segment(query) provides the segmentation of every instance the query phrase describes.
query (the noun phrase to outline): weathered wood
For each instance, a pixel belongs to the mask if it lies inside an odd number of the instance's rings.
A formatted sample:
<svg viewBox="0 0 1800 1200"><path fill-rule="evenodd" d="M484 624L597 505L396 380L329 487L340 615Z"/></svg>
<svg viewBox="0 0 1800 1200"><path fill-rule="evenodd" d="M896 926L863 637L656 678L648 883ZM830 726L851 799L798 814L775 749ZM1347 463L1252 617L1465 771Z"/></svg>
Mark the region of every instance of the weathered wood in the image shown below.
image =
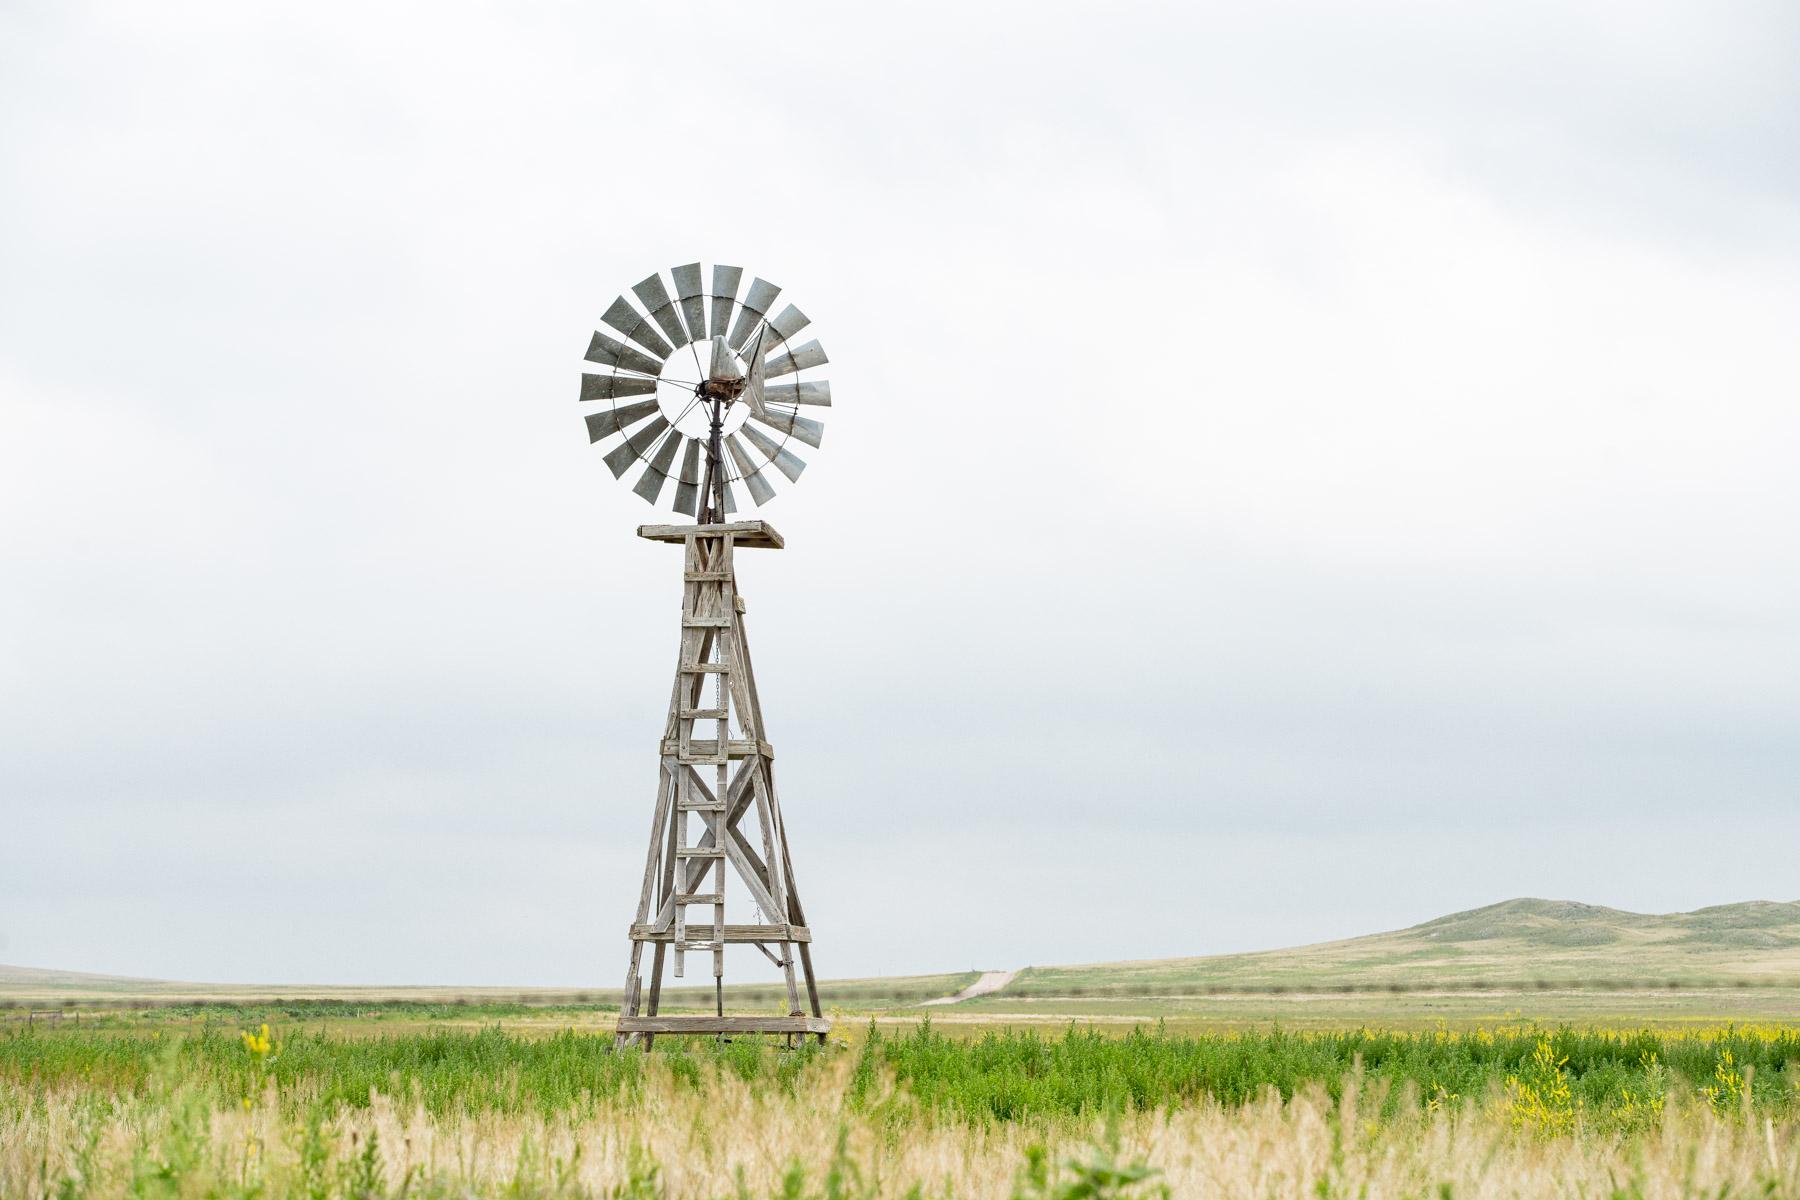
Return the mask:
<svg viewBox="0 0 1800 1200"><path fill-rule="evenodd" d="M811 933L808 927L790 924L727 924L722 927L721 940L734 943L769 942L810 942ZM672 943L677 941L675 929L660 928L652 924L633 924L629 935L635 941Z"/></svg>
<svg viewBox="0 0 1800 1200"><path fill-rule="evenodd" d="M751 757L759 754L766 758L774 758L774 749L770 743L735 738L728 740L727 753L730 759ZM692 739L688 756L680 760L689 763L701 762L711 764L718 759L718 742L713 739ZM679 747L676 739L670 738L663 743L662 754L679 756Z"/></svg>
<svg viewBox="0 0 1800 1200"><path fill-rule="evenodd" d="M633 949L617 1041L649 1045L656 1035L670 1033L771 1032L794 1038L824 1035L830 1024L822 1017L810 956L811 930L799 913L784 823L772 776L773 746L767 741L743 622L746 604L736 588L733 558L737 545L780 548L780 537L762 521L644 527L642 537L683 546L683 590L678 662L662 739L657 816L646 866L646 890L654 876L655 916L645 894L629 933ZM722 991L714 990L718 1012L709 1017L658 1017L665 953L673 950L675 975L684 975L686 951L712 952L715 983L722 982L726 947L749 944L783 970L789 1013L786 1017L726 1016ZM735 873L768 924L727 923L727 879ZM640 971L642 948L655 948L647 996ZM710 923L689 922L688 913L693 907L712 908ZM701 827L691 839L689 813L699 814ZM796 966L805 972L806 998L800 996ZM755 834L739 826L745 819L755 823Z"/></svg>
<svg viewBox="0 0 1800 1200"><path fill-rule="evenodd" d="M821 1017L791 1016L738 1016L684 1015L619 1017L617 1027L620 1032L705 1034L713 1033L827 1034L831 1027L830 1021Z"/></svg>
<svg viewBox="0 0 1800 1200"><path fill-rule="evenodd" d="M670 543L683 543L690 537L703 538L716 538L728 533L733 535L735 545L750 548L784 548L785 542L777 531L766 522L758 520L694 525L643 525L638 527L636 535L649 540Z"/></svg>

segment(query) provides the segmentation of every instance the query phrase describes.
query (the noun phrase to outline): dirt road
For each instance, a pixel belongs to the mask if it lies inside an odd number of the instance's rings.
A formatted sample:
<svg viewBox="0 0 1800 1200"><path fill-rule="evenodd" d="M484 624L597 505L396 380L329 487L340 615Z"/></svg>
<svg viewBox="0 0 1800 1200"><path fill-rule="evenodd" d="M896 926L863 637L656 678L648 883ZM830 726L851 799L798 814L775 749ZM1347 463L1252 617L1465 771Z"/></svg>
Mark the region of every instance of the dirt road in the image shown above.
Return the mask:
<svg viewBox="0 0 1800 1200"><path fill-rule="evenodd" d="M1017 970L985 972L973 983L966 988L952 996L938 998L922 1002L920 1006L938 1006L955 1004L970 999L997 992L1009 985L1017 975Z"/></svg>

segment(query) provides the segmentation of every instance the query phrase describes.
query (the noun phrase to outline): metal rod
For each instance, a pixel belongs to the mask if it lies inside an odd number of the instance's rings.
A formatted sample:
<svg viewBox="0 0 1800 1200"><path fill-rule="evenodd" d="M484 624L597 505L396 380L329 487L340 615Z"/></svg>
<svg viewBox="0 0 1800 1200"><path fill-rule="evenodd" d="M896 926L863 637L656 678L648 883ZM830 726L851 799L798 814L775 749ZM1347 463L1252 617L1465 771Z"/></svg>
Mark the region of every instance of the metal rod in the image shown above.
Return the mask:
<svg viewBox="0 0 1800 1200"><path fill-rule="evenodd" d="M717 399L713 399L711 407L708 449L710 481L712 490L713 521L722 522L726 520L724 496L725 490L722 430L723 404Z"/></svg>

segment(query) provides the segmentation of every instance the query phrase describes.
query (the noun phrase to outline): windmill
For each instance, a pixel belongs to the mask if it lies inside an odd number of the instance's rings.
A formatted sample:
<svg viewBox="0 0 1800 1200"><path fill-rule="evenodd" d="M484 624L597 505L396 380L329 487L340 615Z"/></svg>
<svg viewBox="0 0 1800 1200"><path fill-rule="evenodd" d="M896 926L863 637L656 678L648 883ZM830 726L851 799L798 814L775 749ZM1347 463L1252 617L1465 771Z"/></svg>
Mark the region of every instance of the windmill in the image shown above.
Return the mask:
<svg viewBox="0 0 1800 1200"><path fill-rule="evenodd" d="M807 924L796 886L745 630L745 605L736 585L733 556L738 548L783 548L783 538L763 520L732 520L739 484L759 507L774 497L776 475L795 482L806 465L792 445L820 446L822 425L800 409L831 404L829 383L807 375L828 361L818 341L794 342L810 320L790 303L775 311L782 289L758 277L739 296L744 272L736 266L715 265L708 280L699 262L672 268L673 295L659 272L612 301L585 357L606 370L583 372L580 397L591 442L609 446L603 460L617 479L641 465L631 490L653 506L666 501L695 523L640 525L639 537L684 547L679 659L661 743L657 793L617 1032L617 1045L651 1044L656 1034L764 1033L823 1039L831 1026L821 1014ZM786 1014L726 1014L723 987L726 946L752 946L780 969L786 984ZM689 953L709 954L714 988L712 1014L660 1014L665 965L683 978ZM733 904L754 909L754 921L726 922L728 891ZM651 947L648 989L644 987L644 947Z"/></svg>

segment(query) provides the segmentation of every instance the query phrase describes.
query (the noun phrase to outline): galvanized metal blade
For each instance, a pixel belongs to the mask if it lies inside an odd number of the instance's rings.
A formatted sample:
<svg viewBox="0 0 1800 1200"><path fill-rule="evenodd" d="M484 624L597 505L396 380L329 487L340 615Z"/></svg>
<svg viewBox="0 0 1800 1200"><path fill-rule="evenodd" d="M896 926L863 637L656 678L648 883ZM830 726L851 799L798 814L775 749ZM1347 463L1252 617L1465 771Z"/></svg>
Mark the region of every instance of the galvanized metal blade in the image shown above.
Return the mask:
<svg viewBox="0 0 1800 1200"><path fill-rule="evenodd" d="M819 342L815 339L795 349L780 348L766 360L765 377L773 378L800 370L824 365L829 361Z"/></svg>
<svg viewBox="0 0 1800 1200"><path fill-rule="evenodd" d="M790 482L797 482L806 465L805 461L785 448L753 425L746 423L739 431L784 474Z"/></svg>
<svg viewBox="0 0 1800 1200"><path fill-rule="evenodd" d="M636 432L628 435L620 445L603 457L604 461L615 477L619 479L632 463L647 456L656 439L670 426L668 420L659 413L657 417Z"/></svg>
<svg viewBox="0 0 1800 1200"><path fill-rule="evenodd" d="M764 398L764 363L763 358L766 329L759 329L747 344L744 352L749 364L742 396L754 416L766 413Z"/></svg>
<svg viewBox="0 0 1800 1200"><path fill-rule="evenodd" d="M768 384L764 390L765 399L770 402L795 405L831 406L830 385L828 381L814 381L787 381Z"/></svg>
<svg viewBox="0 0 1800 1200"><path fill-rule="evenodd" d="M633 489L634 493L654 506L669 475L669 469L683 439L679 431L671 429L661 442Z"/></svg>
<svg viewBox="0 0 1800 1200"><path fill-rule="evenodd" d="M671 274L675 284L681 312L686 325L689 340L695 342L703 341L708 335L705 328L705 304L701 264L697 262L672 268Z"/></svg>
<svg viewBox="0 0 1800 1200"><path fill-rule="evenodd" d="M699 462L700 443L697 439L687 438L673 505L675 510L691 517L698 517L699 485L701 481Z"/></svg>
<svg viewBox="0 0 1800 1200"><path fill-rule="evenodd" d="M818 422L778 409L772 408L767 410L766 415L753 415L751 419L787 434L815 448L820 447L822 436L822 425Z"/></svg>
<svg viewBox="0 0 1800 1200"><path fill-rule="evenodd" d="M653 376L659 374L661 363L635 349L596 331L593 335L585 357L588 361Z"/></svg>
<svg viewBox="0 0 1800 1200"><path fill-rule="evenodd" d="M734 322L728 340L733 349L740 349L756 326L757 322L765 317L782 289L760 278L755 277Z"/></svg>
<svg viewBox="0 0 1800 1200"><path fill-rule="evenodd" d="M631 404L590 414L585 418L591 443L597 442L659 411L659 405L654 399Z"/></svg>
<svg viewBox="0 0 1800 1200"><path fill-rule="evenodd" d="M646 395L656 393L657 380L631 376L583 373L580 391L580 401L585 403L601 400L610 400L636 395Z"/></svg>
<svg viewBox="0 0 1800 1200"><path fill-rule="evenodd" d="M784 343L791 339L793 335L810 324L810 320L796 306L788 304L777 317L770 319L769 324L775 335L769 339L772 344L777 336Z"/></svg>
<svg viewBox="0 0 1800 1200"><path fill-rule="evenodd" d="M757 507L763 507L776 497L776 489L769 487L769 480L763 478L761 471L752 471L748 452L747 454L734 435L727 440L731 445L731 456L738 461L738 470L743 471L743 482L751 491L751 499Z"/></svg>
<svg viewBox="0 0 1800 1200"><path fill-rule="evenodd" d="M737 512L738 508L729 482L722 482L724 512L728 515Z"/></svg>
<svg viewBox="0 0 1800 1200"><path fill-rule="evenodd" d="M661 338L648 320L620 295L602 315L602 320L625 336L652 353L659 364L673 354L673 347Z"/></svg>
<svg viewBox="0 0 1800 1200"><path fill-rule="evenodd" d="M763 476L761 469L754 466L748 453L734 433L726 438L727 446L742 475L743 481L749 488L754 504L759 507L769 502L774 496L774 490Z"/></svg>
<svg viewBox="0 0 1800 1200"><path fill-rule="evenodd" d="M742 268L728 265L715 265L712 272L710 336L724 336L731 319L742 274Z"/></svg>
<svg viewBox="0 0 1800 1200"><path fill-rule="evenodd" d="M651 317L662 329L676 348L687 344L688 337L675 308L659 275L653 274L632 287Z"/></svg>

